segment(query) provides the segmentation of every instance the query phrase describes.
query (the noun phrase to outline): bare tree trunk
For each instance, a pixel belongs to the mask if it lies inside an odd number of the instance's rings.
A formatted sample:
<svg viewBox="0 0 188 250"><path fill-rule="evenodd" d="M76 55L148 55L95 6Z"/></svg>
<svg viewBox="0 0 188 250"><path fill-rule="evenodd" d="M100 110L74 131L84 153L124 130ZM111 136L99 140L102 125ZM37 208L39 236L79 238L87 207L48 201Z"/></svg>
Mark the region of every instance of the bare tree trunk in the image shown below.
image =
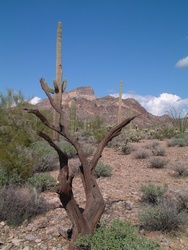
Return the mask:
<svg viewBox="0 0 188 250"><path fill-rule="evenodd" d="M99 144L97 148L91 161L88 161L86 156L81 146L78 141L68 130L65 124L59 123L59 126L55 126L49 121L45 118L39 110L35 109L26 109L27 111L36 115L46 126L50 128L54 131L61 135L74 146L76 150L81 163L80 169L82 182L83 184L86 200L86 204L84 209L80 209L74 198L72 188L72 184L74 176L69 173L68 160L67 156L52 139L46 134L42 132L38 132L39 136L46 140L56 151L59 157L60 169L58 179L59 183L57 187L57 192L59 195L60 200L70 219L72 223L72 235L69 249L72 250L76 249L75 243L77 238L79 234L85 235L87 234L92 235L104 211L105 207L105 203L95 178L94 172L97 164L102 154L104 148L110 140L117 136L121 133L122 128L131 122L134 118L138 116L134 116L123 121L118 125L111 129L107 135L103 139ZM58 113L62 115L63 113L62 109L56 105L53 99L49 93L48 89L43 79L41 79L41 85L46 94L47 95L52 106Z"/></svg>

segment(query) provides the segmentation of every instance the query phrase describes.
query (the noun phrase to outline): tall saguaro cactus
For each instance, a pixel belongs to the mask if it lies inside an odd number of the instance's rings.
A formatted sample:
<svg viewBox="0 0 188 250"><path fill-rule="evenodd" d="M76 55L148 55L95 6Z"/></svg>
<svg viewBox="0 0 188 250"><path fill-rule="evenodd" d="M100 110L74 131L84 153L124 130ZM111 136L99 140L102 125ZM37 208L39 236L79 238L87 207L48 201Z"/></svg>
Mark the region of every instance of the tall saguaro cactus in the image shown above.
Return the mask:
<svg viewBox="0 0 188 250"><path fill-rule="evenodd" d="M121 115L122 111L122 93L123 83L124 82L120 81L119 96L119 100L118 115L118 124L122 123L121 122L121 117L122 113Z"/></svg>
<svg viewBox="0 0 188 250"><path fill-rule="evenodd" d="M74 134L76 126L76 104L74 98L71 102L70 113L70 131L72 135Z"/></svg>
<svg viewBox="0 0 188 250"><path fill-rule="evenodd" d="M54 94L54 102L56 106L60 109L61 109L62 95L66 87L67 83L66 79L62 82L63 71L62 68L62 23L60 22L58 22L57 34L56 49L56 77L53 82L54 86L54 88L50 88L46 82L45 83L46 87L50 93ZM60 113L58 113L54 108L53 119L53 126L56 127L58 126L61 120L62 116ZM59 140L59 133L58 133L55 131L53 131L53 141L58 142ZM44 79L41 79L41 81L44 81Z"/></svg>

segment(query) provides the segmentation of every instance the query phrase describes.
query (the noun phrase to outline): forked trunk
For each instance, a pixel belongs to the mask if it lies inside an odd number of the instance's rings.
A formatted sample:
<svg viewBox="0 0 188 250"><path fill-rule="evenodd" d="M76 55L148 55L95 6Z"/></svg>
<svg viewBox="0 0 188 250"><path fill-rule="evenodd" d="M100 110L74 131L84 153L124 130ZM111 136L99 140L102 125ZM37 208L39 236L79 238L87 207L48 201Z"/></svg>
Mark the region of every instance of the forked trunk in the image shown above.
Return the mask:
<svg viewBox="0 0 188 250"><path fill-rule="evenodd" d="M97 183L94 176L93 171L90 171L90 179L89 183L91 187L90 191L86 190L86 204L85 209L80 208L76 202L73 196L72 187L72 179L66 179L65 169L61 169L58 179L59 181L59 186L57 191L59 195L61 202L67 213L72 223L72 233L69 248L71 250L76 250L76 240L79 235L93 235L95 229L103 213L105 208L105 204Z"/></svg>

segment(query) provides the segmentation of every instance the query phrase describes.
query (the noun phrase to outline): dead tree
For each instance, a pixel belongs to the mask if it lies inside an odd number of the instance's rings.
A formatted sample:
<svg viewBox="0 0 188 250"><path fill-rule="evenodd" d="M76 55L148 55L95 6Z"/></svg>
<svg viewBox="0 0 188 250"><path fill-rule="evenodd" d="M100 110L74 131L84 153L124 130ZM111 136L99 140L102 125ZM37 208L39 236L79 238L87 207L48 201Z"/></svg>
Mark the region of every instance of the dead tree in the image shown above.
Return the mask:
<svg viewBox="0 0 188 250"><path fill-rule="evenodd" d="M86 201L85 208L81 210L75 200L72 188L72 184L74 177L69 171L68 160L67 156L53 140L53 139L46 134L42 132L38 132L39 136L46 140L56 151L59 157L60 171L59 171L57 191L59 195L60 200L70 219L72 223L72 236L70 242L70 250L76 249L75 242L79 234L87 235L86 234L92 235L104 211L105 207L105 203L100 191L99 187L96 181L95 174L95 168L102 154L103 150L109 141L120 134L122 129L133 120L136 116L126 119L116 126L112 128L99 144L92 158L89 162L79 142L69 131L66 125L60 123L55 127L52 122L46 119L41 112L37 109L27 109L26 108L27 112L35 114L45 125L62 136L75 147L78 156L81 164L80 169L81 177L85 193ZM53 108L62 116L64 111L55 104L54 100L51 96L49 91L45 84L44 79L40 79L41 85L47 96Z"/></svg>

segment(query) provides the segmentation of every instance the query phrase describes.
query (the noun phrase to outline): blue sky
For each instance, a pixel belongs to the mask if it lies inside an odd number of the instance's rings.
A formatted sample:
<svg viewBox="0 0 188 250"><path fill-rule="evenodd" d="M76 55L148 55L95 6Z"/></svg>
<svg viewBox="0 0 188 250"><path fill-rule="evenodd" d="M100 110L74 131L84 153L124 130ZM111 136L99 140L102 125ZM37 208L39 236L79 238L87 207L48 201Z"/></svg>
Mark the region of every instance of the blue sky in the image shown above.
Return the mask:
<svg viewBox="0 0 188 250"><path fill-rule="evenodd" d="M181 108L187 108L188 102L188 31L187 27L188 21L188 0L182 0L0 0L0 92L5 93L6 88L10 88L16 91L21 90L26 98L31 98L35 97L46 98L39 84L39 79L43 76L51 86L56 73L55 66L56 33L58 20L63 23L63 77L68 79L67 91L82 86L92 86L98 98L111 94L118 94L120 80L123 80L123 91L127 96L137 98L150 112L161 115L169 107L173 106Z"/></svg>

